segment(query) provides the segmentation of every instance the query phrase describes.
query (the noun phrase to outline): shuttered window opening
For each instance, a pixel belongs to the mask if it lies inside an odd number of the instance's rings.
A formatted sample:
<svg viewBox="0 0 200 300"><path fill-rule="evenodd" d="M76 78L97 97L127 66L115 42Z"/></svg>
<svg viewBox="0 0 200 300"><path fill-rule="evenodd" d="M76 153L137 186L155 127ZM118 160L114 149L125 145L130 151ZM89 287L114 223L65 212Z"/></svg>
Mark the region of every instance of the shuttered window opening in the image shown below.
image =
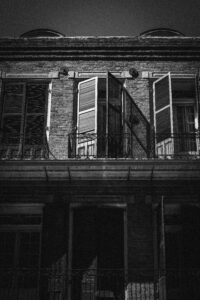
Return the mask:
<svg viewBox="0 0 200 300"><path fill-rule="evenodd" d="M192 154L197 153L199 141L196 133L198 130L198 113L196 97L195 79L171 79L170 72L168 74L155 81L153 85L154 122L156 141L156 152L159 157L168 157L170 158L175 155Z"/></svg>
<svg viewBox="0 0 200 300"><path fill-rule="evenodd" d="M136 104L131 96L124 87L122 82L115 77L109 72L107 72L107 78L101 78L95 77L79 82L78 87L78 97L77 124L76 153L79 157L83 158L106 157L114 158L121 157L142 157L150 154L149 153L150 125Z"/></svg>
<svg viewBox="0 0 200 300"><path fill-rule="evenodd" d="M3 86L3 98L1 118L1 129L2 133L1 142L1 157L10 158L18 158L22 157L28 159L45 157L45 135L46 113L48 86L48 82L5 82Z"/></svg>

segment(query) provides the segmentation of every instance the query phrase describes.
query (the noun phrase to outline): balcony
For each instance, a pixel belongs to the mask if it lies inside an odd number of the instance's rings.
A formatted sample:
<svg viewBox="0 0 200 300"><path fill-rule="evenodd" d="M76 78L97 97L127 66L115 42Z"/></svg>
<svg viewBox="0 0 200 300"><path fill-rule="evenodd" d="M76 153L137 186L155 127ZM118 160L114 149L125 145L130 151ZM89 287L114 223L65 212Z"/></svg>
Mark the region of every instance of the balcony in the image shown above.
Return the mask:
<svg viewBox="0 0 200 300"><path fill-rule="evenodd" d="M200 158L200 134L197 132L191 132L193 133L171 134L159 135L155 137L155 152L154 157L160 159L196 159Z"/></svg>
<svg viewBox="0 0 200 300"><path fill-rule="evenodd" d="M150 143L144 136L141 142L137 137L132 134L125 133L123 134L117 134L101 135L90 133L86 133L84 134L73 134L69 135L69 139L68 143L69 147L68 153L70 158L82 159L103 158L125 158L142 159L147 158L151 156L150 149Z"/></svg>
<svg viewBox="0 0 200 300"><path fill-rule="evenodd" d="M142 270L137 274L130 272L128 284L126 278L128 278L123 269L79 269L67 270L63 273L61 270L45 269L36 270L32 269L6 269L1 270L0 279L0 299L3 300L45 300L62 300L66 299L81 300L130 300L134 299L141 300L152 300L156 299L155 295L156 291L156 285L153 278L153 272L149 270Z"/></svg>
<svg viewBox="0 0 200 300"><path fill-rule="evenodd" d="M69 270L64 271L51 269L3 269L0 273L0 300L62 300L66 299L79 300L83 299L86 300L163 300L161 299L172 300L176 299L183 300L190 299L199 300L200 294L200 269L171 269L166 271L164 276L159 278L158 273L150 269L132 269L126 272L121 269L90 269L86 270L81 269Z"/></svg>
<svg viewBox="0 0 200 300"><path fill-rule="evenodd" d="M68 153L70 158L82 159L103 158L129 158L137 160L156 159L196 159L200 158L200 150L199 139L200 137L198 133L181 134L177 134L155 137L155 141L151 136L147 137L141 134L140 139L134 134L108 135L100 136L96 134L88 134L71 134L69 137L69 149Z"/></svg>
<svg viewBox="0 0 200 300"><path fill-rule="evenodd" d="M47 141L41 145L36 144L23 146L14 144L8 145L4 144L0 145L0 160L65 160L66 158L79 160L80 159L116 159L148 160L158 160L162 159L185 160L200 159L200 134L196 132L194 133L166 135L161 137L160 135L153 138L153 134L147 136L142 134L142 131L139 136L130 133L103 135L93 133L75 134L69 134L64 153L64 157L57 157L56 150L52 151L52 146Z"/></svg>

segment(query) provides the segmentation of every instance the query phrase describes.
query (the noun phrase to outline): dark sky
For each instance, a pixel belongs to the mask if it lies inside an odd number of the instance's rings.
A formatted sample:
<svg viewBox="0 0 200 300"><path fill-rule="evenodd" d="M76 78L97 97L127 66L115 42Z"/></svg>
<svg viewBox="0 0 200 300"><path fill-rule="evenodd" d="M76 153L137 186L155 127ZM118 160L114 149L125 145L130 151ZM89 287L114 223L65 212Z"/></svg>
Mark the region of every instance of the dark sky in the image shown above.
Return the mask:
<svg viewBox="0 0 200 300"><path fill-rule="evenodd" d="M38 28L47 28L54 29L68 36L109 36L113 35L126 36L135 36L146 30L159 27L168 27L182 32L188 36L200 36L200 0L120 0L0 0L0 36L17 36L27 31Z"/></svg>

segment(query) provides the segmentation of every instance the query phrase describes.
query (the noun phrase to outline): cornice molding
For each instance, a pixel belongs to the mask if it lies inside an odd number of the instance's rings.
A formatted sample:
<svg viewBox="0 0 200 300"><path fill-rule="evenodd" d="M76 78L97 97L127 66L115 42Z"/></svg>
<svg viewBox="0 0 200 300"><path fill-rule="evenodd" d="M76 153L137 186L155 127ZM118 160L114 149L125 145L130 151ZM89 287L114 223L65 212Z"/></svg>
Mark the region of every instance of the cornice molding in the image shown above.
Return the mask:
<svg viewBox="0 0 200 300"><path fill-rule="evenodd" d="M35 181L33 180L44 182L44 181L53 182L58 180L60 181L86 181L90 180L101 181L108 181L110 180L135 182L140 181L152 181L156 182L165 181L174 181L189 180L190 182L199 180L200 176L200 160L190 160L186 161L174 160L146 160L136 161L127 159L127 160L109 160L94 160L84 161L80 160L54 161L2 161L0 164L0 181L3 182L9 180L9 182L18 181Z"/></svg>
<svg viewBox="0 0 200 300"><path fill-rule="evenodd" d="M88 59L93 60L150 60L200 60L200 37L159 37L155 38L149 37L138 37L134 38L128 37L78 37L72 38L8 38L0 39L0 60L75 60L79 59L86 60Z"/></svg>

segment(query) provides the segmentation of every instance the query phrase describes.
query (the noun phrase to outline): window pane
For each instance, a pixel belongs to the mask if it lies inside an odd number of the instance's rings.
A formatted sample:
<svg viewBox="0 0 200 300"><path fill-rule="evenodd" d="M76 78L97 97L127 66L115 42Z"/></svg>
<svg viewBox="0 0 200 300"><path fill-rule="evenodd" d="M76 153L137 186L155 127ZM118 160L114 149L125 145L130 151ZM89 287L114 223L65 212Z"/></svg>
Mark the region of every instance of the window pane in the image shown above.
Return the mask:
<svg viewBox="0 0 200 300"><path fill-rule="evenodd" d="M43 144L44 134L44 116L42 115L37 116L39 115L34 116L27 116L26 122L25 139L25 145L39 145Z"/></svg>
<svg viewBox="0 0 200 300"><path fill-rule="evenodd" d="M46 95L47 85L45 84L28 84L26 90L27 111L27 113L44 113L45 111L45 105Z"/></svg>
<svg viewBox="0 0 200 300"><path fill-rule="evenodd" d="M23 97L20 95L10 94L6 94L4 98L4 113L21 113L22 111Z"/></svg>
<svg viewBox="0 0 200 300"><path fill-rule="evenodd" d="M9 116L4 116L3 121L3 133L2 142L6 144L18 144L20 140L21 119L21 116L19 115L7 115Z"/></svg>
<svg viewBox="0 0 200 300"><path fill-rule="evenodd" d="M189 98L195 98L195 80L193 79L179 79L181 78L174 79L173 77L172 84L172 94L173 98L182 98L180 99Z"/></svg>

